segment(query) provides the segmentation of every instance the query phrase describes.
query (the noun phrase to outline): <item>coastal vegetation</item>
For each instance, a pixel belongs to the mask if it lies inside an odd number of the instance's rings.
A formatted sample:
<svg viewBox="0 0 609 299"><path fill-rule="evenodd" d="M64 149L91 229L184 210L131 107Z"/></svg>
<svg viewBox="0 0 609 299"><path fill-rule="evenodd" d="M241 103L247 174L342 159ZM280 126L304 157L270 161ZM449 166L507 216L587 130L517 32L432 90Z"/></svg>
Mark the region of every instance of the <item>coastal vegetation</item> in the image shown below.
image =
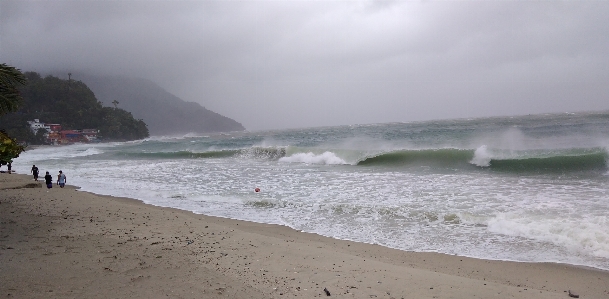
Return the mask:
<svg viewBox="0 0 609 299"><path fill-rule="evenodd" d="M70 79L66 80L51 76L43 77L35 72L25 72L24 76L28 83L20 87L19 92L22 98L22 105L17 109L13 109L11 113L0 116L0 127L21 142L25 142L29 144L43 144L45 140L44 136L45 130L40 130L35 134L30 128L27 122L39 118L42 122L60 124L63 130L86 129L99 129L99 138L103 141L113 141L118 140L123 141L140 139L148 137L149 133L146 123L140 119L135 119L131 113L116 107L103 107L102 103L98 101L93 92L83 82Z"/></svg>
<svg viewBox="0 0 609 299"><path fill-rule="evenodd" d="M0 64L0 116L17 111L24 101L18 90L18 85L25 85L27 81L24 75L17 68L4 64ZM24 146L18 143L16 139L9 136L0 125L0 165L4 165L12 162L13 159L19 156L19 154L25 150Z"/></svg>

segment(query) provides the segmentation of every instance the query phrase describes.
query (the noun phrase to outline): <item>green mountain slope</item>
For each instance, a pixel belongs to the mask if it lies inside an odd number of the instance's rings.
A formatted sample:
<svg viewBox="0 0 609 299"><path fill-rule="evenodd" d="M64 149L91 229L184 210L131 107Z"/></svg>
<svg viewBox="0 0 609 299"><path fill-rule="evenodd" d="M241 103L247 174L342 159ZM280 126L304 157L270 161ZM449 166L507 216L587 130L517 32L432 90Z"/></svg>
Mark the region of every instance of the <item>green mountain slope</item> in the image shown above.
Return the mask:
<svg viewBox="0 0 609 299"><path fill-rule="evenodd" d="M144 121L140 119L135 119L131 113L123 109L111 107L103 107L89 87L81 81L61 79L53 76L43 77L39 74L34 72L24 72L28 82L18 89L24 101L17 111L0 116L0 128L21 141L33 144L42 144L46 142L44 134L47 130L39 130L35 136L27 122L38 118L44 123L60 124L63 130L97 129L102 140L118 140L123 141L141 139L149 137L149 131Z"/></svg>
<svg viewBox="0 0 609 299"><path fill-rule="evenodd" d="M105 76L96 76L85 74L72 74L73 78L80 80L87 84L94 93L97 99L106 106L113 106L112 101L119 101L117 107L121 108L132 113L135 118L144 120L147 125L151 135L173 135L191 133L203 133L237 131L245 130L243 125L234 120L209 110L193 102L187 102L170 93L151 81L143 79Z"/></svg>

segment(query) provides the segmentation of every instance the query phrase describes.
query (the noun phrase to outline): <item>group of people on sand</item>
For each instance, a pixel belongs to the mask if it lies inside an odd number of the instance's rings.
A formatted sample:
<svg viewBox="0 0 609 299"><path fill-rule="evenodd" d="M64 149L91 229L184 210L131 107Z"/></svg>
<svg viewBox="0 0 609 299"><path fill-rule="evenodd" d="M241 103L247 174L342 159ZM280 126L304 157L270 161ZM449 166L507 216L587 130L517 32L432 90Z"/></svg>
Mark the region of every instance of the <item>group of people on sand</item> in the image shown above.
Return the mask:
<svg viewBox="0 0 609 299"><path fill-rule="evenodd" d="M67 181L67 177L66 176L62 171L63 170L59 170L59 174L57 175L57 179L56 183L63 189ZM53 178L49 173L47 170L44 179L48 189L52 188L53 184ZM31 171L34 177L34 181L38 181L39 173L39 169L34 165L33 164Z"/></svg>

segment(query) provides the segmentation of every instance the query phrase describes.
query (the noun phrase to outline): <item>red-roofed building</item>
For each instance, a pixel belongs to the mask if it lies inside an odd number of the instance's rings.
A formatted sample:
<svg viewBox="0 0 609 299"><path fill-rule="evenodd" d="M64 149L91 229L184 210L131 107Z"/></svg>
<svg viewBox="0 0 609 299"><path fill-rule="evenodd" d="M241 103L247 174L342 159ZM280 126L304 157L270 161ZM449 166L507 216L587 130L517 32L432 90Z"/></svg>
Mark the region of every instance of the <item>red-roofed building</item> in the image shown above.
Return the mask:
<svg viewBox="0 0 609 299"><path fill-rule="evenodd" d="M74 130L64 130L60 132L61 137L60 139L60 143L64 144L64 143L85 142L87 141L84 137L80 131Z"/></svg>
<svg viewBox="0 0 609 299"><path fill-rule="evenodd" d="M60 132L61 130L61 125L59 124L47 124L45 125L49 127L51 132Z"/></svg>

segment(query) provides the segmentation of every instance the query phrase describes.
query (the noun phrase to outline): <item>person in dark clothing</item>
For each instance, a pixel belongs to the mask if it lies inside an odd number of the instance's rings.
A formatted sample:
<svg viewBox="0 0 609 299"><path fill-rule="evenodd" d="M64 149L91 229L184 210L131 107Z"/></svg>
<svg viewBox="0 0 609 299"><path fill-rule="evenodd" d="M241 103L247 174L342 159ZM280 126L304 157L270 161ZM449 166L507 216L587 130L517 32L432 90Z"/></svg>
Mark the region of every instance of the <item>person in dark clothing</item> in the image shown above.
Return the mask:
<svg viewBox="0 0 609 299"><path fill-rule="evenodd" d="M11 174L12 173L11 168L12 168L12 164L10 161L7 166L8 168L8 173Z"/></svg>
<svg viewBox="0 0 609 299"><path fill-rule="evenodd" d="M32 175L33 174L35 182L36 181L38 181L39 171L39 169L34 165L33 164L31 171Z"/></svg>
<svg viewBox="0 0 609 299"><path fill-rule="evenodd" d="M45 182L47 186L48 189L52 188L53 184L53 178L49 173L47 170L45 177L43 178L45 178Z"/></svg>

